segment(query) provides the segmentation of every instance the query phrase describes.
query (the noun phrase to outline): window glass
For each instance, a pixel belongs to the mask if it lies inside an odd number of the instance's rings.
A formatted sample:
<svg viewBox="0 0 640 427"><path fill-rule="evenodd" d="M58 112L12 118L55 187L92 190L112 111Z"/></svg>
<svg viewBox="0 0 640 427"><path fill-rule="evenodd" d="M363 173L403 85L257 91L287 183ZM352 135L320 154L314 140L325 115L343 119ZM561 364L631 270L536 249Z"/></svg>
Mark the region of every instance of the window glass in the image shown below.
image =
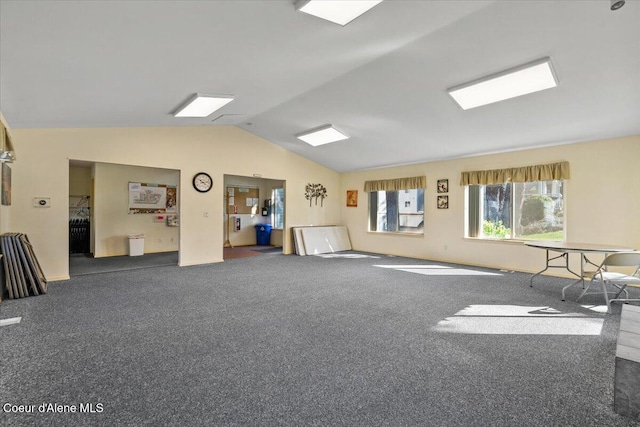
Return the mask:
<svg viewBox="0 0 640 427"><path fill-rule="evenodd" d="M564 240L564 214L563 181L543 181L528 183L514 183L514 218L517 225L514 229L514 238L525 240Z"/></svg>
<svg viewBox="0 0 640 427"><path fill-rule="evenodd" d="M369 212L370 216L369 227L369 231L382 232L407 233L424 233L424 189L410 189L408 190L371 192L369 198Z"/></svg>
<svg viewBox="0 0 640 427"><path fill-rule="evenodd" d="M273 223L273 227L281 229L284 228L284 188L274 188L272 191L272 209Z"/></svg>
<svg viewBox="0 0 640 427"><path fill-rule="evenodd" d="M511 238L511 183L504 184L481 186L481 199L482 227L481 229L482 237L489 238Z"/></svg>
<svg viewBox="0 0 640 427"><path fill-rule="evenodd" d="M469 186L467 199L469 216L468 236L495 239L543 240L560 241L564 240L564 212L563 181L540 181L524 183L508 183L495 185L477 186ZM479 227L475 227L476 220L480 222Z"/></svg>

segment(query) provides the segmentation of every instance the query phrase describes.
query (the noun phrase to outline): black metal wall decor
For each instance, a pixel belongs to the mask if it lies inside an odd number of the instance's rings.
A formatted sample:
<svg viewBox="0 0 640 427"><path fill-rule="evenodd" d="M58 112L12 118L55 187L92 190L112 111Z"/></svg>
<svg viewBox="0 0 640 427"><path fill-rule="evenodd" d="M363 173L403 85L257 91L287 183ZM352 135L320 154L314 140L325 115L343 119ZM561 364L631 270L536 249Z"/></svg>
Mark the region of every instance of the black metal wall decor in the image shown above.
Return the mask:
<svg viewBox="0 0 640 427"><path fill-rule="evenodd" d="M323 204L323 200L328 197L326 188L322 184L318 184L308 183L305 189L305 198L310 201L310 207L312 204L312 199L315 199L315 204L317 205L318 198L320 198L322 208Z"/></svg>

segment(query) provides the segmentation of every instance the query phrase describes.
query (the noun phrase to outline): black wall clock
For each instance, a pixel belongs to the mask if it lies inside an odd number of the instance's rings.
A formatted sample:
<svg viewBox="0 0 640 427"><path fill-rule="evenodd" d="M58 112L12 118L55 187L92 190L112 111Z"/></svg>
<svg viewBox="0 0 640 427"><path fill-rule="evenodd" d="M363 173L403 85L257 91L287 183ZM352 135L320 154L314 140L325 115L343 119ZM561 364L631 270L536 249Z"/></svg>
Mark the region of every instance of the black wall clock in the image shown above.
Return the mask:
<svg viewBox="0 0 640 427"><path fill-rule="evenodd" d="M196 191L204 193L209 191L212 187L213 182L211 176L204 172L199 172L194 176L193 181L193 186Z"/></svg>

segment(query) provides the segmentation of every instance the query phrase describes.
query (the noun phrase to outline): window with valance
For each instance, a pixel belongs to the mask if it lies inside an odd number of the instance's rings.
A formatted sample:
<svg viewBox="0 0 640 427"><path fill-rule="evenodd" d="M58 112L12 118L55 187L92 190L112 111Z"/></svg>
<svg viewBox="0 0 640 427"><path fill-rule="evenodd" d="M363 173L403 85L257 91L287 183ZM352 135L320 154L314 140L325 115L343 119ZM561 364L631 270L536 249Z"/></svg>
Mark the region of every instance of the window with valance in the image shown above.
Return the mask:
<svg viewBox="0 0 640 427"><path fill-rule="evenodd" d="M462 172L460 182L466 189L468 214L466 232L467 237L498 239L540 240L563 241L566 223L564 213L564 181L570 178L570 170L568 161L546 164L500 169Z"/></svg>
<svg viewBox="0 0 640 427"><path fill-rule="evenodd" d="M424 234L424 190L426 186L426 176L420 176L372 181L365 181L364 190L369 193L369 231L374 232L418 234Z"/></svg>

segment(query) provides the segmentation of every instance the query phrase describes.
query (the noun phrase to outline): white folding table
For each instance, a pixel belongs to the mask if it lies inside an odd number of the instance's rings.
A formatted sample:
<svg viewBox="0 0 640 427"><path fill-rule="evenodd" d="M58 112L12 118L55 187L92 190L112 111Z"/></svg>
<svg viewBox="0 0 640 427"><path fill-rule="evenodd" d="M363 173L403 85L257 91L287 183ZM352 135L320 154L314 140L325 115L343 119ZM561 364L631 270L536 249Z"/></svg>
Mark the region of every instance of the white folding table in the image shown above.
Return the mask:
<svg viewBox="0 0 640 427"><path fill-rule="evenodd" d="M632 251L635 249L621 247L610 245L583 243L560 242L540 241L527 241L524 245L546 250L546 265L544 269L532 275L530 279L530 286L533 286L533 279L550 268L564 268L579 279L574 282L562 288L562 301L565 301L565 290L581 282L584 286L584 278L596 272L587 270L588 266L599 267L599 264L594 263L588 259L587 254L603 254ZM569 268L569 253L576 253L580 254L580 273L575 272ZM561 259L564 260L564 264L550 264L550 262Z"/></svg>

